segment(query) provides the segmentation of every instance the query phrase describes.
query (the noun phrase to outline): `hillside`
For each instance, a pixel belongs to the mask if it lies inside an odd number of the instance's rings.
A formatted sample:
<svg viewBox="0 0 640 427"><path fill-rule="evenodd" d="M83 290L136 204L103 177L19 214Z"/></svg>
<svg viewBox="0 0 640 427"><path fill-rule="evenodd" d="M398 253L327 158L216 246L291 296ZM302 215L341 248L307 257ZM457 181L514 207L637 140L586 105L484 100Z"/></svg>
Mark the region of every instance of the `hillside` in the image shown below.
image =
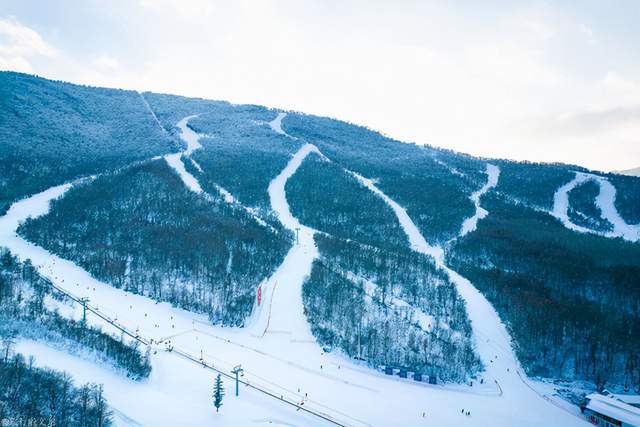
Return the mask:
<svg viewBox="0 0 640 427"><path fill-rule="evenodd" d="M498 418L500 425L539 425L541 418L559 425L578 425L577 407L565 403L553 405L534 379L563 380L589 387L640 390L640 246L640 178L590 171L576 166L482 159L434 147L403 143L363 127L333 119L260 107L161 94L83 87L7 72L0 73L0 139L3 170L0 243L23 263L29 258L35 272L75 298L88 298L93 310L88 323L113 337L126 331L149 348L152 373L145 394L156 406L178 401L192 414L182 420L143 410L122 399L110 384L139 392L141 387L95 372L108 383L104 391L109 404L146 425L199 425L212 422L206 409L210 374L202 375L202 365L226 373L241 362L252 398L232 405L236 414L251 413L286 424L322 425L327 419L340 425L416 425L407 407L429 400L437 425L460 425L448 414L473 407L472 425L484 425ZM387 392L399 397L376 409L365 404ZM424 382L383 375L385 368L397 374L416 373ZM281 406L305 407L304 418ZM20 305L2 297L0 310ZM168 391L168 376L180 382ZM27 338L43 342L41 331Z"/></svg>

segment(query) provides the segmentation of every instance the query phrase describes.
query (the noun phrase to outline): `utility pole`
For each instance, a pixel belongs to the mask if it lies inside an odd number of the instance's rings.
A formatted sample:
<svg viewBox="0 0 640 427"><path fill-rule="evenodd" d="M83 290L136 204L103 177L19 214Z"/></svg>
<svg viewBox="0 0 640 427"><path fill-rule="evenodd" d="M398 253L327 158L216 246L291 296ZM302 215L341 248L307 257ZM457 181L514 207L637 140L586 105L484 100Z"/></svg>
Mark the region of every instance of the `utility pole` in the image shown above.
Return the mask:
<svg viewBox="0 0 640 427"><path fill-rule="evenodd" d="M79 300L83 307L83 324L87 325L86 324L86 317L87 303L89 302L89 298L85 297L81 298Z"/></svg>
<svg viewBox="0 0 640 427"><path fill-rule="evenodd" d="M239 374L243 373L243 368L242 370L241 365L238 365L234 367L232 371L235 375L236 385L236 396L239 396Z"/></svg>

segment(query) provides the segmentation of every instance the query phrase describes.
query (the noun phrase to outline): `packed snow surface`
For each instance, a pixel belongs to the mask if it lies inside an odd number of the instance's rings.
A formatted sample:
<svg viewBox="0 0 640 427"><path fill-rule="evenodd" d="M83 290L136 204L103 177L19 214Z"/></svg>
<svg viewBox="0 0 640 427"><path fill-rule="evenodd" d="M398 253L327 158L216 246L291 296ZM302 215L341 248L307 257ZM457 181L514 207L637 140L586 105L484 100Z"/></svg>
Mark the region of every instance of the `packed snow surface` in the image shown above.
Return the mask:
<svg viewBox="0 0 640 427"><path fill-rule="evenodd" d="M478 220L486 217L489 212L480 205L480 199L482 195L497 185L500 172L500 170L497 166L490 164L486 165L487 182L477 191L473 193L470 197L475 206L475 214L472 216L464 220L459 235L461 237L475 230L477 227Z"/></svg>
<svg viewBox="0 0 640 427"><path fill-rule="evenodd" d="M286 117L287 113L281 112L279 112L277 116L272 121L268 123L272 130L277 133L281 135L289 136L282 128L282 120Z"/></svg>
<svg viewBox="0 0 640 427"><path fill-rule="evenodd" d="M615 206L616 190L614 186L604 177L588 173L580 172L576 172L575 176L572 180L558 188L554 196L554 203L551 214L562 222L565 227L572 230L583 233L591 233L601 235L607 237L621 237L626 240L634 242L640 241L640 224L627 224L618 212ZM600 191L596 198L595 203L601 213L601 217L613 226L613 230L608 232L604 232L592 229L573 223L568 216L569 204L569 194L571 190L583 184L588 181L594 181L599 185Z"/></svg>
<svg viewBox="0 0 640 427"><path fill-rule="evenodd" d="M7 247L22 260L30 259L41 274L72 295L89 298L89 304L104 315L151 342L153 371L148 379L137 382L122 377L101 365L63 353L38 343L21 342L17 349L36 358L38 364L68 371L80 382L93 381L104 383L106 396L115 411L117 425L141 425L150 427L218 425L227 426L283 425L294 426L318 426L331 424L284 403L288 400L325 415L346 426L417 426L422 425L453 426L571 426L586 425L580 418L559 409L530 389L511 350L509 336L489 303L471 284L444 265L442 249L428 244L404 209L376 188L371 180L362 179L395 210L415 250L434 256L441 267L447 270L467 303L478 351L487 366L482 386L477 379L473 385L433 385L385 375L342 356L339 352L324 353L314 341L302 309L301 286L317 253L313 240L313 230L301 224L291 213L286 199L285 184L308 154L317 150L313 145L305 145L294 155L285 168L269 185L272 207L284 225L297 233L297 241L269 281L274 284L262 294L269 295L256 310L249 328L224 328L211 325L206 317L115 288L94 278L79 266L27 241L15 233L19 223L27 218L46 214L51 201L69 189L71 184L55 187L15 203L0 220L0 245ZM226 396L220 413L216 414L212 404L213 373L179 355L177 350L226 372L240 364L244 370L243 380L271 392L275 398L243 386L235 398L232 381L225 380ZM119 335L110 323L90 314L87 322ZM81 308L76 305L75 318L81 316Z"/></svg>
<svg viewBox="0 0 640 427"><path fill-rule="evenodd" d="M312 342L314 341L303 311L302 294L302 285L310 273L313 260L319 255L314 240L314 230L301 224L291 213L286 197L285 187L287 181L296 171L308 155L313 152L319 153L318 149L310 144L306 144L295 153L281 173L272 180L268 188L271 206L281 223L296 235L294 244L277 270L263 285L262 291L265 296L264 301L255 317L253 324L254 333L262 335L266 333L287 334L293 339Z"/></svg>

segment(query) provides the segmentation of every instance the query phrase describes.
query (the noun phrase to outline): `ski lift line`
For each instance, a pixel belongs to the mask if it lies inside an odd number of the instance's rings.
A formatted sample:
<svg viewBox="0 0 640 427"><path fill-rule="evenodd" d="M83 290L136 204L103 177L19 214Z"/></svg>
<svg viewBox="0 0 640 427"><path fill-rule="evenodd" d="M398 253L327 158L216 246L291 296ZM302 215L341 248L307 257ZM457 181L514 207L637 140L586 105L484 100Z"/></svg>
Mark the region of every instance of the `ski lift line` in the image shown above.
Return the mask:
<svg viewBox="0 0 640 427"><path fill-rule="evenodd" d="M246 381L239 380L239 382L277 400L317 417L337 426L344 427L351 427L347 424L345 424L324 413L300 406L299 404L288 399L282 399L272 392L265 388L254 385ZM150 345L150 341L138 335L133 333L123 326L118 324L107 316L104 315L98 310L86 303L87 310L93 313L119 330L133 339L145 345ZM177 348L173 348L169 351L174 352L187 359L198 364L223 375L228 378L235 380L235 376L231 376L225 372L207 364L203 361L199 360L187 353ZM58 291L66 295L78 304L82 304L79 298L58 286L48 279L44 278L45 282ZM369 426L366 423L360 422L361 424ZM330 407L325 408L332 410Z"/></svg>
<svg viewBox="0 0 640 427"><path fill-rule="evenodd" d="M331 416L315 410L303 407L297 403L283 397L282 398L263 388L239 379L238 381L242 384L279 401L296 408L296 410L305 412L330 423L337 426L344 427L351 427L350 425L337 420ZM171 352L175 353L185 358L219 374L229 379L235 380L235 376L207 364L198 360L189 354L175 348Z"/></svg>
<svg viewBox="0 0 640 427"><path fill-rule="evenodd" d="M269 357L282 363L324 378L328 378L334 381L351 386L377 393L379 393L379 390L345 380L335 376L321 372L315 370L296 363L292 361L285 359L263 351L243 344L237 343L229 339L224 338L208 332L195 329L194 330L198 333L208 336L226 343L234 345L244 349L252 351L266 357ZM257 374L252 374L257 377L260 378ZM250 372L245 369L245 372L249 373ZM267 381L269 380L263 379Z"/></svg>
<svg viewBox="0 0 640 427"><path fill-rule="evenodd" d="M98 310L93 307L89 304L82 302L82 298L79 298L56 285L50 280L47 278L43 278L45 282L55 289L64 294L70 298L75 302L86 307L87 310L93 313L97 316L103 320L107 322L123 333L127 335L137 341L145 345L149 345L148 341L137 334L134 334L125 327L118 324L107 316L103 314Z"/></svg>
<svg viewBox="0 0 640 427"><path fill-rule="evenodd" d="M256 378L274 387L279 390L302 399L306 402L310 402L317 406L319 406L337 414L344 416L364 425L370 425L365 422L356 418L349 416L349 415L309 398L302 394L273 382L263 377L262 377L251 371L244 370L245 373L250 375L252 379L252 384L257 384L252 378ZM272 393L277 394L277 392L270 388L266 386L262 385L262 388ZM229 367L233 366L233 363L226 362ZM204 353L206 355L210 357L210 354Z"/></svg>

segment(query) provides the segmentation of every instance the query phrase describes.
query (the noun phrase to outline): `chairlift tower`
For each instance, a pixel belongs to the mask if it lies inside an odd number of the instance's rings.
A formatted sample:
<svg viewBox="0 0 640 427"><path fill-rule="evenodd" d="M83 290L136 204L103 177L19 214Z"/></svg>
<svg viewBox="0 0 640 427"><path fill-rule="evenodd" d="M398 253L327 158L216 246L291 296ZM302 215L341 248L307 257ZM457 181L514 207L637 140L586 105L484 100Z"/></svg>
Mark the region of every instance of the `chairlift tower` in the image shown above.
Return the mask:
<svg viewBox="0 0 640 427"><path fill-rule="evenodd" d="M239 396L239 375L242 374L243 374L243 370L241 367L241 365L238 365L233 368L232 373L236 374L235 375L236 385L236 396Z"/></svg>
<svg viewBox="0 0 640 427"><path fill-rule="evenodd" d="M82 297L84 298L80 298L79 301L82 304L83 308L83 324L87 325L86 324L86 319L87 303L89 302L89 298L87 297Z"/></svg>

